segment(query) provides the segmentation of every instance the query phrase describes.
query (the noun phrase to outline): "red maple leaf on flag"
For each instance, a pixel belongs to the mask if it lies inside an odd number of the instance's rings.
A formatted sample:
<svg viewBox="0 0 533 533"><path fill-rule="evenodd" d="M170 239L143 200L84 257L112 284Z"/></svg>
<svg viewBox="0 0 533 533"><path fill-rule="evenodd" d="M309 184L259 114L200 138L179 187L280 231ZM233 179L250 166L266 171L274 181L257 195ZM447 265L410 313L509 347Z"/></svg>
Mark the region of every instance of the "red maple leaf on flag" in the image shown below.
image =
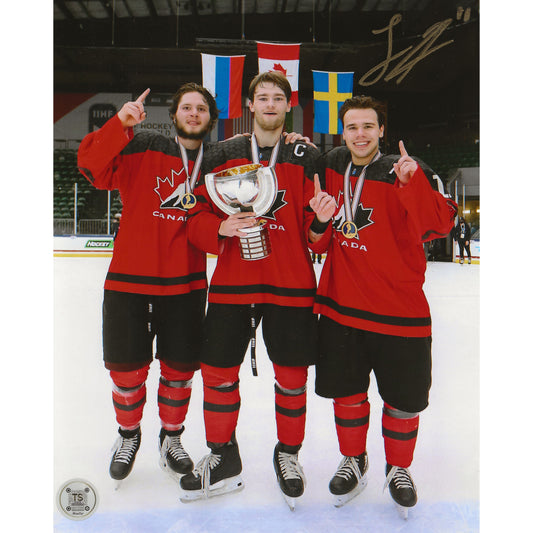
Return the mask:
<svg viewBox="0 0 533 533"><path fill-rule="evenodd" d="M275 63L272 70L281 72L286 78L287 76L287 70L279 63Z"/></svg>

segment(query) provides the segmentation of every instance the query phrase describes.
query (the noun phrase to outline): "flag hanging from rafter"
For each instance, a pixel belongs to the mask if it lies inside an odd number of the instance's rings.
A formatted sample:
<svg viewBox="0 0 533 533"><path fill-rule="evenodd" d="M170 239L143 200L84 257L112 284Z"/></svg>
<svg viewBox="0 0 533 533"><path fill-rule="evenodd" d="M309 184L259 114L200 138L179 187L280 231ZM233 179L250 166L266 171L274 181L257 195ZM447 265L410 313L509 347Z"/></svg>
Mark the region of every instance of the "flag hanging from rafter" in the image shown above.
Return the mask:
<svg viewBox="0 0 533 533"><path fill-rule="evenodd" d="M202 68L203 86L215 97L219 114L219 119L228 119L237 118L242 116L242 83L244 62L245 56L219 56L202 53Z"/></svg>
<svg viewBox="0 0 533 533"><path fill-rule="evenodd" d="M262 42L257 41L258 67L259 73L274 71L279 71L287 77L292 89L291 106L298 105L299 60L300 44L285 44Z"/></svg>
<svg viewBox="0 0 533 533"><path fill-rule="evenodd" d="M342 133L342 124L338 117L338 113L339 109L345 100L352 97L353 93L353 72L335 72L313 71L314 103L314 131L319 133L334 134L338 134Z"/></svg>

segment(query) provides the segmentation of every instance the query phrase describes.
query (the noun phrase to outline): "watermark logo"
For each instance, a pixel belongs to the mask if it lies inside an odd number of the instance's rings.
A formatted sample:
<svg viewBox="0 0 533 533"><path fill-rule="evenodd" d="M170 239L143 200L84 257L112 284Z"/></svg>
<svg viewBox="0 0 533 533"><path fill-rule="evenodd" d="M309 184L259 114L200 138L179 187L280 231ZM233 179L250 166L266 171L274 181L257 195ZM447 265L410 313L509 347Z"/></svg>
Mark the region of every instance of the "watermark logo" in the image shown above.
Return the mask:
<svg viewBox="0 0 533 533"><path fill-rule="evenodd" d="M62 514L68 518L74 520L84 520L94 513L98 503L98 497L95 488L87 481L80 479L72 479L64 484L57 493L57 501L58 507Z"/></svg>

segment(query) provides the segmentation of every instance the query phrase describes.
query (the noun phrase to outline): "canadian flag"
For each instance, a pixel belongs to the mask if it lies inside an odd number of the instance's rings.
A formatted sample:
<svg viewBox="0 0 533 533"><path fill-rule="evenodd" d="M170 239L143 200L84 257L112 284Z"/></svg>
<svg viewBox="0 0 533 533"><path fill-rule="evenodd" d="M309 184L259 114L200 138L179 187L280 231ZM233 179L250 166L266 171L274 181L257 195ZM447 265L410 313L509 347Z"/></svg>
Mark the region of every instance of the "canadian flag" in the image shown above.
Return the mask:
<svg viewBox="0 0 533 533"><path fill-rule="evenodd" d="M287 77L292 89L291 106L298 106L298 90L299 68L299 58L300 44L285 44L262 42L257 42L258 65L259 73L273 71L279 71Z"/></svg>

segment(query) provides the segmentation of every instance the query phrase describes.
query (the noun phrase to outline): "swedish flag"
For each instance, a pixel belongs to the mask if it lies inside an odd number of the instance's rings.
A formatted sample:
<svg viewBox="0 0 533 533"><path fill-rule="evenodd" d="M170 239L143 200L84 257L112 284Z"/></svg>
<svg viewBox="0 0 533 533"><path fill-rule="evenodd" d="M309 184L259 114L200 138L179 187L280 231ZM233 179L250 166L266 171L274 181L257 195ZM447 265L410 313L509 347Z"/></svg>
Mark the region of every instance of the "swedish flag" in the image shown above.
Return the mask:
<svg viewBox="0 0 533 533"><path fill-rule="evenodd" d="M314 97L314 131L319 133L334 134L342 133L342 125L338 117L338 111L344 101L353 96L353 72L335 72L313 71Z"/></svg>

